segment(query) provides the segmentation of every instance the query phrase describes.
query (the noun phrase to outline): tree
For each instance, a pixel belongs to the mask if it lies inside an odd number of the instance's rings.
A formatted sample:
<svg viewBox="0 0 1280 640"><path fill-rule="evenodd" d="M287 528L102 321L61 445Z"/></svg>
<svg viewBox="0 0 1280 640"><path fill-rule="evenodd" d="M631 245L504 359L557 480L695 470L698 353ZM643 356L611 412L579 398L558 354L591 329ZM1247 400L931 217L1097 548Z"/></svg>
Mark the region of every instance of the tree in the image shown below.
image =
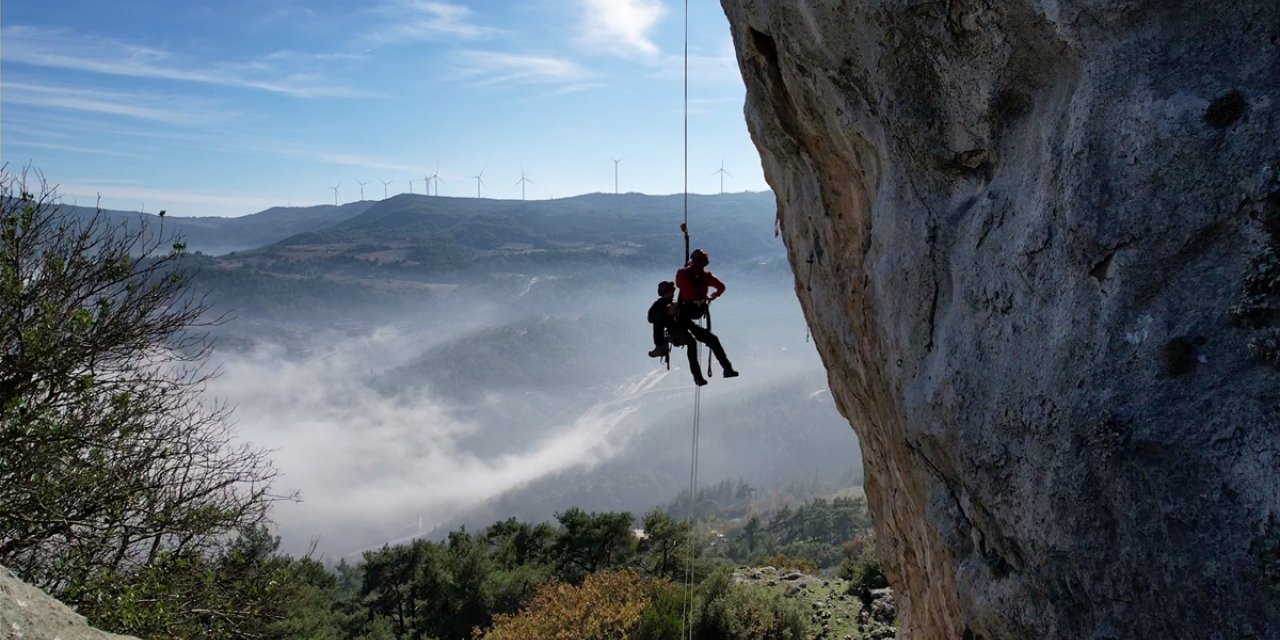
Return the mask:
<svg viewBox="0 0 1280 640"><path fill-rule="evenodd" d="M645 534L639 545L639 550L642 555L641 565L649 575L674 580L684 577L691 548L696 554L699 549L689 544L691 527L690 522L673 520L666 513L658 508L645 515L643 522Z"/></svg>
<svg viewBox="0 0 1280 640"><path fill-rule="evenodd" d="M746 550L748 554L754 553L758 543L761 527L761 522L758 516L752 515L743 529L743 536L746 546Z"/></svg>
<svg viewBox="0 0 1280 640"><path fill-rule="evenodd" d="M586 640L610 640L628 637L640 625L642 618L652 599L654 585L633 571L589 575L579 587L554 581L541 587L529 605L517 615L495 615L492 628L486 632L475 630L473 638L487 640L555 640L563 638Z"/></svg>
<svg viewBox="0 0 1280 640"><path fill-rule="evenodd" d="M185 245L142 221L113 223L103 213L87 218L57 205L55 192L37 175L35 190L27 189L28 172L17 175L0 170L0 561L33 583L57 595L87 581L94 572L142 567L158 562L162 555L181 557L218 550L231 532L248 530L263 521L274 496L269 489L276 474L264 452L235 442L225 405L205 403L201 391L210 374L205 364L211 346L206 329L219 320L208 318L205 301L192 293L182 265Z"/></svg>
<svg viewBox="0 0 1280 640"><path fill-rule="evenodd" d="M560 578L570 582L579 582L586 576L608 568L624 566L635 552L636 544L631 527L633 519L631 513L621 512L589 513L575 507L556 516L563 529L557 544L556 550L559 560Z"/></svg>
<svg viewBox="0 0 1280 640"><path fill-rule="evenodd" d="M381 550L364 552L361 595L372 617L388 620L396 637L405 637L417 621L417 608L415 592L424 589L422 582L432 580L440 574L441 552L431 541L418 540L409 544L392 547L386 545Z"/></svg>
<svg viewBox="0 0 1280 640"><path fill-rule="evenodd" d="M316 561L308 557L296 559L278 553L279 539L260 526L242 533L216 554L162 552L151 565L118 571L105 570L94 575L92 581L75 585L69 594L78 602L78 612L86 616L94 625L145 638L200 638L210 640L283 640L297 638L336 640L340 637L333 609L337 596L337 578Z"/></svg>

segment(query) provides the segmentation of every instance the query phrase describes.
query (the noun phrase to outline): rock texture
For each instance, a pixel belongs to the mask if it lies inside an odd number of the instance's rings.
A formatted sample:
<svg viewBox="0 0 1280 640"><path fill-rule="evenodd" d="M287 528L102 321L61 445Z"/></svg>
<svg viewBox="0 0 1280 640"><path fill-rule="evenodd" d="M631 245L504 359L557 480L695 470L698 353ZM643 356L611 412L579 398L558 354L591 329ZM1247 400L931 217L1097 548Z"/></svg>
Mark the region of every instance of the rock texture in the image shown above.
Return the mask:
<svg viewBox="0 0 1280 640"><path fill-rule="evenodd" d="M22 582L6 569L0 566L0 640L137 640L123 636L102 632L87 625L85 619L61 603L51 598L38 589Z"/></svg>
<svg viewBox="0 0 1280 640"><path fill-rule="evenodd" d="M746 116L777 202L798 294L828 370L831 388L864 447L868 494L883 556L899 597L900 638L1280 638L1280 246L1280 4L1274 0L1202 1L1176 0L723 0L747 89Z"/></svg>

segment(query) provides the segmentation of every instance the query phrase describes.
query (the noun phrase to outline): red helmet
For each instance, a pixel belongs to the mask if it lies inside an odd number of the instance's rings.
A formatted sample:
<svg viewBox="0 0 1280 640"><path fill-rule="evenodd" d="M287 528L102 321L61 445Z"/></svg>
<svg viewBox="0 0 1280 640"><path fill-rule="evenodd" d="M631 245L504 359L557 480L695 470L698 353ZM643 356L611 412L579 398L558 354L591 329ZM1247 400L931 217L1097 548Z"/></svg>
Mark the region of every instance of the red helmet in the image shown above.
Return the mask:
<svg viewBox="0 0 1280 640"><path fill-rule="evenodd" d="M691 252L689 259L691 264L701 266L709 265L709 258L705 251L701 249L696 249Z"/></svg>

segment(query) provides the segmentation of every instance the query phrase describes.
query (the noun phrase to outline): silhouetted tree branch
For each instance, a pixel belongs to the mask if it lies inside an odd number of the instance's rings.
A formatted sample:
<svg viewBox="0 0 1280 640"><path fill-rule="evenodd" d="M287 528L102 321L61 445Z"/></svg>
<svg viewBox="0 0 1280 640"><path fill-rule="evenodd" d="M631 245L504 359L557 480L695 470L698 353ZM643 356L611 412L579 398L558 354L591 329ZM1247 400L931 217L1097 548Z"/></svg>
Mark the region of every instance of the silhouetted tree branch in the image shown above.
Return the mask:
<svg viewBox="0 0 1280 640"><path fill-rule="evenodd" d="M228 406L203 400L204 385L215 372L205 366L211 345L207 330L222 320L209 315L207 301L191 292L182 264L185 246L139 219L138 223L113 223L102 214L87 218L57 205L55 191L36 172L0 172L0 562L55 594L96 571L125 569L153 563L163 553L191 553L213 548L233 533L262 523L272 500L271 485L277 474L264 451L237 442L228 420Z"/></svg>

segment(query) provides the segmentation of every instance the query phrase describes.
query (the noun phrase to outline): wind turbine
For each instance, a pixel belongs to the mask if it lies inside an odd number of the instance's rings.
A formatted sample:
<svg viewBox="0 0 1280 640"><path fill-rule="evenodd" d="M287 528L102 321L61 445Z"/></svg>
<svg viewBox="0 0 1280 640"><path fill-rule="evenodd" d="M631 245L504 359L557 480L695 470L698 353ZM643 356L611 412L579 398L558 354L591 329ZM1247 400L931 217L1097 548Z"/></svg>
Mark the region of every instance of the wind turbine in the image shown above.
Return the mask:
<svg viewBox="0 0 1280 640"><path fill-rule="evenodd" d="M411 194L415 193L412 190L414 181L416 180L411 179L408 181L409 185L409 193Z"/></svg>
<svg viewBox="0 0 1280 640"><path fill-rule="evenodd" d="M387 192L388 190L388 185L393 181L386 181L379 179L379 182L382 182L384 186L384 199L388 198Z"/></svg>
<svg viewBox="0 0 1280 640"><path fill-rule="evenodd" d="M615 166L615 194L619 194L618 181L618 165L625 157L623 158L611 159Z"/></svg>
<svg viewBox="0 0 1280 640"><path fill-rule="evenodd" d="M482 170L477 176L471 176L477 180L477 198L481 198L481 187L483 184L482 176L485 169L483 167Z"/></svg>
<svg viewBox="0 0 1280 640"><path fill-rule="evenodd" d="M370 182L367 181L362 182L356 179L356 181L360 186L360 200L363 201L364 199L363 187Z"/></svg>
<svg viewBox="0 0 1280 640"><path fill-rule="evenodd" d="M338 193L341 183L339 183L333 187L329 187L334 193L334 201L336 207L338 204Z"/></svg>
<svg viewBox="0 0 1280 640"><path fill-rule="evenodd" d="M724 168L724 160L722 157L722 163L719 170L712 173L711 175L720 174L720 194L724 194L724 178L726 174L730 177L733 177L731 173L727 172Z"/></svg>
<svg viewBox="0 0 1280 640"><path fill-rule="evenodd" d="M522 167L521 178L514 184L520 185L522 190L522 201L525 200L525 183L533 183L533 181L526 178L524 169Z"/></svg>
<svg viewBox="0 0 1280 640"><path fill-rule="evenodd" d="M435 193L437 197L439 195L438 190L441 179L438 174L438 165L436 169L433 173L428 179L435 182Z"/></svg>

